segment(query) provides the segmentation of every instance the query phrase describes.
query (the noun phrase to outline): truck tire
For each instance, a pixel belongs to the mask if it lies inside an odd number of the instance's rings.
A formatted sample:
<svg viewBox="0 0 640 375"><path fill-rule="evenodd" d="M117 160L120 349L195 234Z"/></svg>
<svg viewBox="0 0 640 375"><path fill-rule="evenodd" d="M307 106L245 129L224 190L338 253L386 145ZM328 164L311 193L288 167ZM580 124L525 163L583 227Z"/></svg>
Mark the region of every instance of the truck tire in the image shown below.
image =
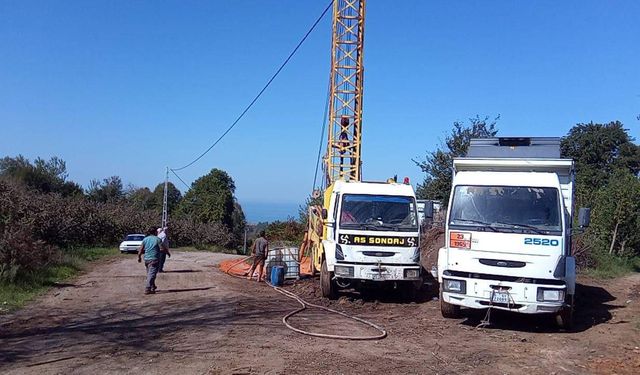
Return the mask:
<svg viewBox="0 0 640 375"><path fill-rule="evenodd" d="M566 302L568 306L563 307L557 314L555 317L555 320L558 327L567 331L570 331L573 327L574 319L573 314L574 316L574 297L575 296L571 295L567 297Z"/></svg>
<svg viewBox="0 0 640 375"><path fill-rule="evenodd" d="M451 318L455 319L461 317L461 311L460 306L448 303L444 301L443 296L441 291L440 294L440 301L441 313L444 318Z"/></svg>
<svg viewBox="0 0 640 375"><path fill-rule="evenodd" d="M336 291L336 284L332 281L333 273L328 271L328 266L327 268L326 260L323 260L320 273L320 280L322 296L329 299L335 299L337 294Z"/></svg>

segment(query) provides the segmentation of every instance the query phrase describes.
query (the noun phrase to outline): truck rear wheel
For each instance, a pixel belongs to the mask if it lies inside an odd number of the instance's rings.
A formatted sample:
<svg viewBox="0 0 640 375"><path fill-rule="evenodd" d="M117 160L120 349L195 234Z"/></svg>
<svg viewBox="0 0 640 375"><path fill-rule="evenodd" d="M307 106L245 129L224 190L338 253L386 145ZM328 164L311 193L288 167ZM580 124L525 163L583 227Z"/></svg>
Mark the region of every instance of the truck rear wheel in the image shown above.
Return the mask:
<svg viewBox="0 0 640 375"><path fill-rule="evenodd" d="M461 311L460 306L448 303L444 301L443 296L441 291L440 293L440 301L441 313L444 318L460 318L461 316Z"/></svg>
<svg viewBox="0 0 640 375"><path fill-rule="evenodd" d="M321 290L323 297L330 299L336 299L336 286L332 279L333 279L333 273L328 271L328 266L327 268L326 260L323 260L320 273L320 282Z"/></svg>
<svg viewBox="0 0 640 375"><path fill-rule="evenodd" d="M567 297L566 301L567 305L560 310L555 317L556 323L558 327L567 331L572 329L573 325L574 317L573 319L574 311L574 296L572 295Z"/></svg>

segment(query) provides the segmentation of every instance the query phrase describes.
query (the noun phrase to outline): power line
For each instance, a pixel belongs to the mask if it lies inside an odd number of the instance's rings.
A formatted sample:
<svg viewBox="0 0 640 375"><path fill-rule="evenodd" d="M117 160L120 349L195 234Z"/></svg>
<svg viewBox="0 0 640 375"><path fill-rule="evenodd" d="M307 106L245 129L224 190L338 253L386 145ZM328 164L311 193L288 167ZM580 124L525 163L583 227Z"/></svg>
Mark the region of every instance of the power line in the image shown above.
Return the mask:
<svg viewBox="0 0 640 375"><path fill-rule="evenodd" d="M187 189L190 189L191 187L174 171L176 170L170 169L169 170L187 187Z"/></svg>
<svg viewBox="0 0 640 375"><path fill-rule="evenodd" d="M324 135L327 121L329 104L330 98L331 82L329 82L327 89L327 99L325 103L324 113L323 118L322 127L319 145L316 164L315 169L313 185L312 190L316 188L317 177L321 156L322 147L324 142Z"/></svg>
<svg viewBox="0 0 640 375"><path fill-rule="evenodd" d="M331 0L327 6L313 24L293 50L276 71L266 84L229 127L214 143L195 159L191 162L180 168L170 169L173 171L177 171L182 170L192 165L203 157L225 137L244 116L257 101L283 69L305 41L331 7L333 3L333 0Z"/></svg>

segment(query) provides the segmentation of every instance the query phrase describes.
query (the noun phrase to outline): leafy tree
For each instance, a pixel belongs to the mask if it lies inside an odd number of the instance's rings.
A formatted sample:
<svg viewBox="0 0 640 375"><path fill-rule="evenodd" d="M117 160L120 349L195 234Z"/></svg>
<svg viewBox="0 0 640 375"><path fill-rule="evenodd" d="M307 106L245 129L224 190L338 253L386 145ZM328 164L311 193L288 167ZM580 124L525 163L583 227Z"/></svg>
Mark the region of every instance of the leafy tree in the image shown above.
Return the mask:
<svg viewBox="0 0 640 375"><path fill-rule="evenodd" d="M87 191L87 195L91 200L102 203L109 202L113 202L121 200L125 197L122 180L119 176L112 176L101 181L95 179L90 181L89 187Z"/></svg>
<svg viewBox="0 0 640 375"><path fill-rule="evenodd" d="M441 200L445 207L448 203L449 195L451 187L453 158L465 156L472 138L483 138L492 137L497 134L496 124L500 117L499 115L491 121L487 115L483 119L478 116L469 119L469 125L457 121L453 123L453 128L450 134L446 136L444 145L435 151L428 152L425 160L421 161L413 160L422 171L426 173L425 181L418 185L416 193L419 199L434 199Z"/></svg>
<svg viewBox="0 0 640 375"><path fill-rule="evenodd" d="M61 159L57 157L52 157L47 161L39 157L35 159L33 165L28 159L21 155L14 158L7 157L0 159L0 176L12 179L25 185L29 188L44 193L59 193L65 196L82 195L82 188L77 184L71 181L66 181L68 175L65 162Z"/></svg>
<svg viewBox="0 0 640 375"><path fill-rule="evenodd" d="M590 229L589 235L596 246L596 251L620 256L640 255L640 216L640 180L630 172L620 169L609 178L609 183L598 191L595 195L592 225Z"/></svg>
<svg viewBox="0 0 640 375"><path fill-rule="evenodd" d="M170 214L174 212L182 199L182 193L176 187L172 182L168 182L167 189L167 205L169 213ZM162 211L164 195L164 182L158 184L155 188L153 192L153 207L160 211Z"/></svg>
<svg viewBox="0 0 640 375"><path fill-rule="evenodd" d="M126 198L130 205L135 208L141 210L147 210L156 208L155 198L153 194L148 187L139 188L131 187L126 194Z"/></svg>
<svg viewBox="0 0 640 375"><path fill-rule="evenodd" d="M234 198L234 206L233 211L231 216L232 224L231 231L236 239L237 243L241 243L243 239L245 229L247 224L245 216L241 206L238 201Z"/></svg>
<svg viewBox="0 0 640 375"><path fill-rule="evenodd" d="M633 138L628 135L621 122L617 121L604 124L589 123L575 125L563 139L561 148L563 157L575 159L577 172L577 205L590 205L593 201L595 192L600 188L606 185L617 170L625 170L636 176L640 171L640 146L633 143Z"/></svg>
<svg viewBox="0 0 640 375"><path fill-rule="evenodd" d="M226 172L219 169L212 169L210 173L194 181L191 187L187 192L181 202L178 210L182 215L189 216L198 222L207 223L220 223L231 229L233 226L232 214L234 209L234 199L235 185L232 179Z"/></svg>

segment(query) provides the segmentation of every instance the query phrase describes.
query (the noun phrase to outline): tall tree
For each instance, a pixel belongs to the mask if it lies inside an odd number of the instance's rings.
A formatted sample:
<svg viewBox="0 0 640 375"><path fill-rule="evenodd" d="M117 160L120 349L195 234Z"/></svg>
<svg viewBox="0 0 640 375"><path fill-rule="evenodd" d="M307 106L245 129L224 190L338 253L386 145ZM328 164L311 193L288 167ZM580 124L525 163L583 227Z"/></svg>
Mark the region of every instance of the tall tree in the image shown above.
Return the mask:
<svg viewBox="0 0 640 375"><path fill-rule="evenodd" d="M27 158L19 154L16 158L8 157L0 158L0 176L10 178L23 184L29 188L44 193L59 193L65 196L70 196L82 194L82 188L77 184L71 181L66 180L68 176L65 162L61 159L55 156L47 160L37 157L32 164Z"/></svg>
<svg viewBox="0 0 640 375"><path fill-rule="evenodd" d="M108 202L115 202L120 200L125 197L122 180L119 176L111 176L100 181L95 179L90 181L89 187L87 191L87 196L92 200L103 203Z"/></svg>
<svg viewBox="0 0 640 375"><path fill-rule="evenodd" d="M237 243L240 244L244 236L244 232L247 224L245 215L239 202L234 198L234 208L231 217L232 222L232 226L231 230L235 238Z"/></svg>
<svg viewBox="0 0 640 375"><path fill-rule="evenodd" d="M155 201L154 196L150 189L146 187L140 188L130 187L126 193L126 198L129 204L135 208L139 210L146 210L155 208Z"/></svg>
<svg viewBox="0 0 640 375"><path fill-rule="evenodd" d="M451 187L452 173L452 164L453 158L465 156L472 138L484 138L496 136L497 132L496 124L500 117L499 115L493 119L488 116L481 118L478 116L469 119L469 124L467 125L462 122L457 121L453 123L453 128L450 134L446 136L444 144L439 149L427 153L426 159L422 161L413 160L422 171L426 173L425 181L418 185L416 193L419 199L432 199L441 200L445 206L448 204L449 195Z"/></svg>
<svg viewBox="0 0 640 375"><path fill-rule="evenodd" d="M167 204L168 210L170 215L175 211L179 204L182 199L182 193L176 187L172 182L168 182L167 191ZM164 182L157 184L153 192L154 207L161 212L163 207L164 191Z"/></svg>
<svg viewBox="0 0 640 375"><path fill-rule="evenodd" d="M232 214L234 209L234 199L235 185L232 179L225 171L218 169L212 169L210 173L194 181L191 187L187 192L181 202L178 211L183 214L191 217L198 222L207 223L220 223L225 225L230 230L233 226Z"/></svg>
<svg viewBox="0 0 640 375"><path fill-rule="evenodd" d="M592 204L597 190L605 186L617 170L624 170L636 176L640 171L640 146L633 143L634 139L628 135L621 122L616 121L605 124L592 123L575 125L563 139L561 148L563 157L575 159L577 172L577 204L586 206Z"/></svg>
<svg viewBox="0 0 640 375"><path fill-rule="evenodd" d="M597 251L611 255L625 256L630 255L640 255L640 216L640 180L628 171L619 169L609 178L609 182L595 194L593 205L593 222L588 235L596 246Z"/></svg>

